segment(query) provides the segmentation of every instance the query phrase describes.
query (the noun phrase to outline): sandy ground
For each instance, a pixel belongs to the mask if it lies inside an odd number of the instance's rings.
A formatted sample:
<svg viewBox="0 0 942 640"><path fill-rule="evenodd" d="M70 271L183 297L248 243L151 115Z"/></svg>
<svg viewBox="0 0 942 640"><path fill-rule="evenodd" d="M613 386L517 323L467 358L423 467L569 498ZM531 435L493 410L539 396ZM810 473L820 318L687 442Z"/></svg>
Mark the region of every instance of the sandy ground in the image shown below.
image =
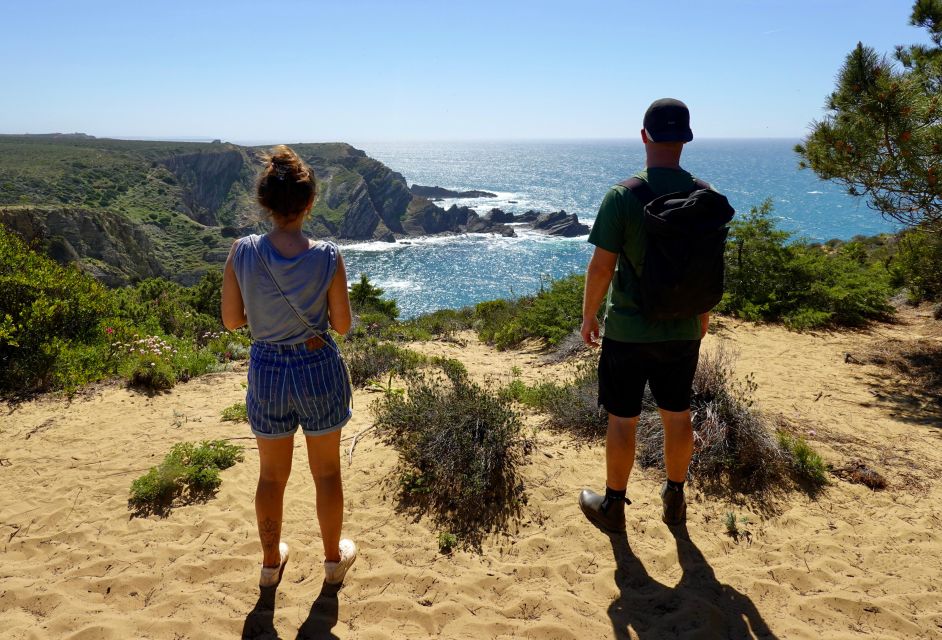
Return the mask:
<svg viewBox="0 0 942 640"><path fill-rule="evenodd" d="M738 375L754 373L760 407L786 415L835 467L861 458L888 477L889 489L880 493L838 479L816 499L795 492L763 506L689 494L688 539L676 538L658 519L660 472L636 470L630 488L628 538L610 539L584 521L575 499L582 486L602 487L604 451L600 445L586 446L547 431L538 431L526 469L528 503L515 529L489 538L480 553L439 554L433 524L401 513L386 483L397 456L368 433L358 442L351 464L345 456L346 533L358 542L361 554L339 595L324 592L312 486L300 437L287 493L284 532L293 554L273 602L259 596L257 585L259 550L252 507L258 459L247 425L220 422L221 409L243 398L244 369L206 376L154 397L108 385L71 400L48 398L2 410L0 433L0 633L3 638L393 638L438 636L452 638L942 638L942 446L942 420L931 404L884 369L853 363L870 344L922 335L942 340L925 314L909 313L897 324L854 333L801 334L725 320L704 347L723 342L739 353ZM178 507L166 517L131 518L126 502L130 481L158 462L174 442L227 437L246 446L246 461L224 472L219 495L205 503ZM464 344L432 343L416 346L423 351L461 358L475 377L507 380L516 365L528 381L566 376L566 365L545 365L535 351L495 352L471 339ZM344 443L371 424L371 393L358 392ZM731 511L750 520L738 542L725 533L724 517Z"/></svg>

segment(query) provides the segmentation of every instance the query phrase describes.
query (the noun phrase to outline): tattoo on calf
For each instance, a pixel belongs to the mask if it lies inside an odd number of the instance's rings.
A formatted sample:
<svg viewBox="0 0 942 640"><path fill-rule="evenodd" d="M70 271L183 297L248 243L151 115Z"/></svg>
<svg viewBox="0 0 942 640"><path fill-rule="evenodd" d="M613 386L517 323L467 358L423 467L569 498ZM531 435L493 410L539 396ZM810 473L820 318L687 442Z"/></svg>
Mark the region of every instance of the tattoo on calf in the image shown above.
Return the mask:
<svg viewBox="0 0 942 640"><path fill-rule="evenodd" d="M280 522L274 520L270 518L267 518L259 524L259 533L262 546L265 551L273 551L277 546L279 536Z"/></svg>

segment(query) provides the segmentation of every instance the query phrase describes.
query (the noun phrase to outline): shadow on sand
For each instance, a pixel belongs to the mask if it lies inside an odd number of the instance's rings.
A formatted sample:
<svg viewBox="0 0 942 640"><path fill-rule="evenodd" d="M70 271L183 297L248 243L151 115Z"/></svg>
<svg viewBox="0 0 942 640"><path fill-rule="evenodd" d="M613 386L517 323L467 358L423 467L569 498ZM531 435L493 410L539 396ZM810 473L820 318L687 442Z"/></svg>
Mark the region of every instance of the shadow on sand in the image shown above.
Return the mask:
<svg viewBox="0 0 942 640"><path fill-rule="evenodd" d="M296 640L334 640L338 637L331 631L338 621L338 597L339 585L330 585L325 582L318 597L313 603L307 618L298 630ZM282 640L274 626L275 598L277 587L260 588L259 598L253 609L245 619L241 636L242 640Z"/></svg>
<svg viewBox="0 0 942 640"><path fill-rule="evenodd" d="M683 573L681 580L675 587L669 587L652 578L630 548L626 534L609 535L617 565L615 580L621 596L609 606L608 612L616 639L630 638L629 628L642 640L690 638L734 640L749 638L776 639L749 598L728 585L719 583L713 570L700 551L690 539L685 525L672 528Z"/></svg>

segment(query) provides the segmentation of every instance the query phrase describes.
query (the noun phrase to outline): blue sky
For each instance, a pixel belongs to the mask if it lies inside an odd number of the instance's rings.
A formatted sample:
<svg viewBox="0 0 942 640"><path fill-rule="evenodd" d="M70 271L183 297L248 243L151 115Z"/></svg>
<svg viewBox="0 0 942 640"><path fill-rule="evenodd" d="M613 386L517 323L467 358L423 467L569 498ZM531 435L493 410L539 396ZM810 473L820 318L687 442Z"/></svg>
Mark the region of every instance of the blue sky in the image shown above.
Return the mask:
<svg viewBox="0 0 942 640"><path fill-rule="evenodd" d="M0 133L80 131L100 136L145 137L201 137L254 142L598 138L637 137L644 108L656 97L680 97L691 107L693 132L700 137L800 137L818 116L842 61L858 40L889 53L894 45L928 41L924 31L908 25L911 0L682 0L655 2L585 0L569 2L412 1L276 2L36 2L4 3L0 18Z"/></svg>

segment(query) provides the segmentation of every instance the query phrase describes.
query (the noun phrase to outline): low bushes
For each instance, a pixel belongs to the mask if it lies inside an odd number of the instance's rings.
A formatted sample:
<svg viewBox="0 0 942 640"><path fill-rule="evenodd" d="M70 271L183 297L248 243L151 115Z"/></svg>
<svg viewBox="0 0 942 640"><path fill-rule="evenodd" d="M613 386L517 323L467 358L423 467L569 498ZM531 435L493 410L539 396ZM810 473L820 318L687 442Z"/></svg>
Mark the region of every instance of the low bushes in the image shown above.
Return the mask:
<svg viewBox="0 0 942 640"><path fill-rule="evenodd" d="M382 440L399 452L399 497L404 506L432 514L438 525L468 544L477 545L486 532L503 526L516 512L523 497L523 484L516 471L528 447L521 433L522 423L509 401L488 388L470 381L462 367L443 361L444 370L436 368L413 372L407 376L407 392L388 392L374 404L377 429Z"/></svg>
<svg viewBox="0 0 942 640"><path fill-rule="evenodd" d="M221 415L221 421L248 422L247 407L245 402L238 402L224 409Z"/></svg>
<svg viewBox="0 0 942 640"><path fill-rule="evenodd" d="M242 447L221 440L204 441L199 444L189 443L179 443L173 446L160 465L152 468L144 475L133 481L130 490L129 506L139 515L150 513L166 513L174 499L179 497L185 502L194 501L211 496L222 482L218 472L226 469L243 460Z"/></svg>
<svg viewBox="0 0 942 640"><path fill-rule="evenodd" d="M813 491L827 482L823 462L805 441L777 428L771 419L754 407L755 384L748 376L742 384L733 378L733 355L721 348L713 352L702 352L693 387L691 402L695 444L689 475L705 486L725 484L737 491L748 493L765 491L788 482L797 483ZM580 364L573 379L564 383L546 383L530 387L516 380L502 390L503 396L547 412L551 428L569 432L580 438L598 439L604 436L607 416L597 408L597 371L594 361ZM652 396L646 392L637 431L637 461L643 467L663 468L663 428Z"/></svg>
<svg viewBox="0 0 942 640"><path fill-rule="evenodd" d="M859 243L846 243L836 250L823 246L791 241L791 234L775 228L771 215L772 206L769 200L743 217L732 222L726 257L726 292L716 310L750 320L779 321L794 329L801 330L824 326L859 326L871 320L885 318L894 311L888 302L891 292L889 272L884 263L867 259L867 255Z"/></svg>
<svg viewBox="0 0 942 640"><path fill-rule="evenodd" d="M942 224L934 227L923 226L908 230L900 234L898 251L893 269L893 281L895 285L906 287L909 301L914 304L926 301L935 301L942 300Z"/></svg>
<svg viewBox="0 0 942 640"><path fill-rule="evenodd" d="M598 375L595 361L583 361L577 364L574 377L567 382L562 383L550 382L529 386L517 378L501 390L501 394L508 398L547 413L549 418L549 426L575 434L580 437L593 438L604 436L608 416L598 407Z"/></svg>
<svg viewBox="0 0 942 640"><path fill-rule="evenodd" d="M72 391L83 384L118 375L141 387L157 391L212 370L230 360L247 357L247 334L223 332L218 315L221 273L209 272L190 289L162 279L146 280L133 287L111 290L74 268L64 267L37 253L0 225L0 356L0 397L10 398L41 391L60 389Z"/></svg>
<svg viewBox="0 0 942 640"><path fill-rule="evenodd" d="M513 348L529 338L538 339L548 346L555 346L581 325L582 311L582 294L585 280L583 275L573 275L553 281L534 296L526 296L513 300L499 300L480 303L474 309L474 325L480 339L502 349Z"/></svg>
<svg viewBox="0 0 942 640"><path fill-rule="evenodd" d="M356 340L344 341L342 348L353 386L361 387L371 382L378 382L387 375L403 375L415 369L427 361L425 356L409 349L401 347L371 337Z"/></svg>

